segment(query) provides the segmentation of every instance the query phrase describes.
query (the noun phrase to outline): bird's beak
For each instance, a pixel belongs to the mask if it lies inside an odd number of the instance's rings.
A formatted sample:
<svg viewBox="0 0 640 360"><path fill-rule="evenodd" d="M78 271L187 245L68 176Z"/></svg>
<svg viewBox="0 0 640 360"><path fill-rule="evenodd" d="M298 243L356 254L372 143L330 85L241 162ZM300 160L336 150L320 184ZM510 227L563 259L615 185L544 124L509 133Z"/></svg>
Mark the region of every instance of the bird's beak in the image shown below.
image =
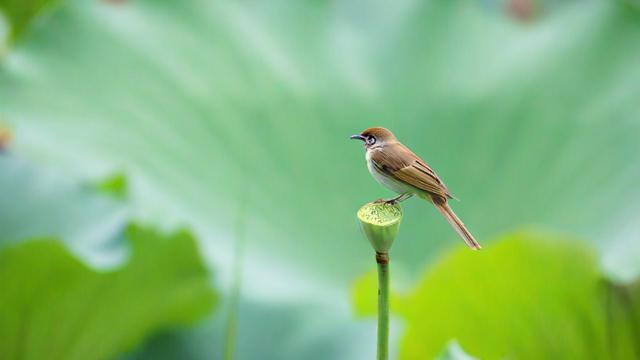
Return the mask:
<svg viewBox="0 0 640 360"><path fill-rule="evenodd" d="M355 135L350 136L350 139L358 139L364 141L365 139L365 137L359 134Z"/></svg>

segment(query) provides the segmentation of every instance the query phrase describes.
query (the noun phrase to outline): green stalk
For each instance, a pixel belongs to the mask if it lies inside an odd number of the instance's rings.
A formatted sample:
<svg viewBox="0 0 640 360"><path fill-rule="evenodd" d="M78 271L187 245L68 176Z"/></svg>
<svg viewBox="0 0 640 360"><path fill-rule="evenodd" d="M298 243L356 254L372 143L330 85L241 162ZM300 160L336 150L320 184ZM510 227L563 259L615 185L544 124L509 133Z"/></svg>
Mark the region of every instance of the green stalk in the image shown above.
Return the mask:
<svg viewBox="0 0 640 360"><path fill-rule="evenodd" d="M235 232L235 244L232 275L232 286L230 290L229 299L228 316L225 323L224 336L223 360L231 360L235 359L237 341L239 305L241 294L242 272L243 267L244 251L246 240L245 230L246 228L246 210L248 206L246 198L242 198L240 205Z"/></svg>
<svg viewBox="0 0 640 360"><path fill-rule="evenodd" d="M388 360L388 355L389 322L389 283L390 279L389 268L389 258L387 253L376 253L377 268L378 274L378 317L377 352L377 360Z"/></svg>

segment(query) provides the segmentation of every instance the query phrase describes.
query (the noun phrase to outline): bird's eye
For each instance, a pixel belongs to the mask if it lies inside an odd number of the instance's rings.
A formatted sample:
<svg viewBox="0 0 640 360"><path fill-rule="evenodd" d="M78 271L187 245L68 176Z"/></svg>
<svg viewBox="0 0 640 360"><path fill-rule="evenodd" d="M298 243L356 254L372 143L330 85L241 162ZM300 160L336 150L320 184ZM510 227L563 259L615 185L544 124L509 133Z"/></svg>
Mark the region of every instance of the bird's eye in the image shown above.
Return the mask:
<svg viewBox="0 0 640 360"><path fill-rule="evenodd" d="M376 138L373 136L369 136L367 139L367 144L372 145L376 143Z"/></svg>

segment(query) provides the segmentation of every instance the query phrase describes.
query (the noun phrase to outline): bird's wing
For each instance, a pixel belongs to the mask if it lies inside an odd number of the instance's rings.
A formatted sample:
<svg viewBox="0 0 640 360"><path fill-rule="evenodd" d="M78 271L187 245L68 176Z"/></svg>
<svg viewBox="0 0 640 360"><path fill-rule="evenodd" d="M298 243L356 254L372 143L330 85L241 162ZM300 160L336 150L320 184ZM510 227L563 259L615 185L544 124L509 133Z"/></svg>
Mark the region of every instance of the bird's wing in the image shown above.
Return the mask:
<svg viewBox="0 0 640 360"><path fill-rule="evenodd" d="M371 158L378 169L390 176L408 184L414 187L432 194L442 196L448 198L452 197L444 184L433 170L421 159L407 148L401 144L388 145L397 148L393 149L387 149L375 152Z"/></svg>

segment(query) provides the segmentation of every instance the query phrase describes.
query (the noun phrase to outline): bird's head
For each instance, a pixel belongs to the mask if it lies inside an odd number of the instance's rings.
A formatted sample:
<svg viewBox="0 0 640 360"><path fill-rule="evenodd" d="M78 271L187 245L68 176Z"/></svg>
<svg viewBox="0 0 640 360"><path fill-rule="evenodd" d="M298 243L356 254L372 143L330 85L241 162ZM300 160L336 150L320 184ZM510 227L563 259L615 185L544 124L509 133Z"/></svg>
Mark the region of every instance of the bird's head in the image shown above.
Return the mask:
<svg viewBox="0 0 640 360"><path fill-rule="evenodd" d="M372 127L363 131L359 134L350 136L351 139L358 139L363 141L366 148L376 147L385 145L389 143L397 142L397 140L393 133L387 129L382 127Z"/></svg>

